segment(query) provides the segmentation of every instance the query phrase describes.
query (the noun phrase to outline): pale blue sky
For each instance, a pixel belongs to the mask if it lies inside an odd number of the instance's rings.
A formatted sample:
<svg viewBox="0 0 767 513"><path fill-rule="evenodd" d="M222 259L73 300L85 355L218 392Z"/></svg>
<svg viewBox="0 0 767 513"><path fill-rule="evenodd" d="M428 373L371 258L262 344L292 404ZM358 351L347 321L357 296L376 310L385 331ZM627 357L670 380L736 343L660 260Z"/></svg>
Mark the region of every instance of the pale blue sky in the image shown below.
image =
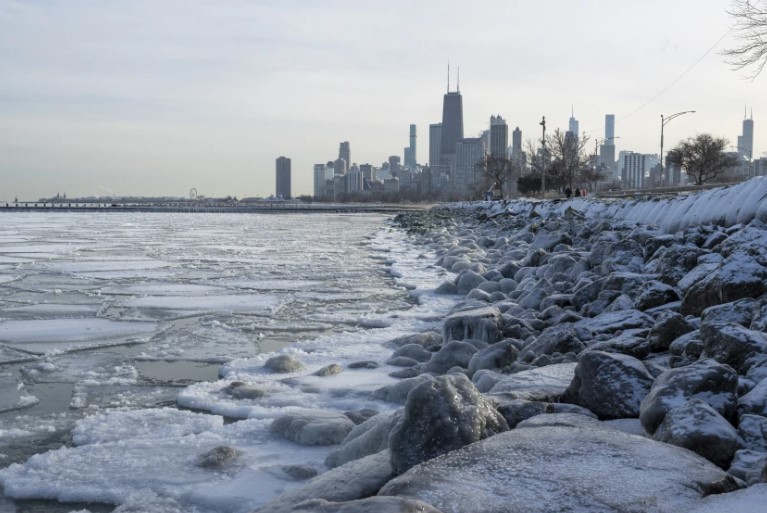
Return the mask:
<svg viewBox="0 0 767 513"><path fill-rule="evenodd" d="M693 64L728 31L727 0L619 0L481 1L475 2L390 0L386 2L328 1L61 0L37 1L0 0L0 200L46 196L65 191L69 196L103 194L107 188L119 195L183 195L193 186L204 195L267 195L274 192L274 160L282 154L293 159L293 194L312 193L312 164L336 158L339 141L350 140L353 162L378 164L407 145L409 123L419 125L419 162L428 161L428 124L440 121L447 60L460 68L467 137L485 129L491 114L500 114L523 131L523 138L540 137L538 123L545 114L551 128L566 127L572 103L582 131L601 136L604 113L617 114L618 149L658 153L660 115L694 108L698 113L681 117L667 126L666 149L685 137L704 131L727 137L735 145L746 105L755 109L755 157L767 150L767 74L751 82L730 69L719 52L734 43L731 35L661 97L625 119Z"/></svg>

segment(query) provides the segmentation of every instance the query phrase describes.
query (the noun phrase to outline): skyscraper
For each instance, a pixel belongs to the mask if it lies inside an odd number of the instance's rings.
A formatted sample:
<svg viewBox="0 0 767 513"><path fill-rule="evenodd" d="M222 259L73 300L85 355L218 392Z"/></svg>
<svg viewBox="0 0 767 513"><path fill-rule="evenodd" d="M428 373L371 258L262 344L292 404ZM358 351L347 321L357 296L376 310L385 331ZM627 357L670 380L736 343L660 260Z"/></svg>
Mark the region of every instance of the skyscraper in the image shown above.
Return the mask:
<svg viewBox="0 0 767 513"><path fill-rule="evenodd" d="M481 138L467 138L457 141L456 146L454 172L450 179L450 185L453 191L463 198L469 198L476 190L481 183L481 172L477 169L477 165L481 162L485 155L485 145Z"/></svg>
<svg viewBox="0 0 767 513"><path fill-rule="evenodd" d="M450 170L453 166L455 161L456 147L456 143L460 140L464 138L462 97L460 91L459 83L455 92L450 92L449 75L449 66L448 69L448 83L447 92L443 98L443 107L440 152L440 163L441 173L450 174Z"/></svg>
<svg viewBox="0 0 767 513"><path fill-rule="evenodd" d="M440 162L441 146L441 134L442 127L441 123L429 124L429 161L428 163L432 170L437 170Z"/></svg>
<svg viewBox="0 0 767 513"><path fill-rule="evenodd" d="M571 116L569 119L568 127L568 131L572 133L575 138L579 137L579 123L574 117L574 110L571 110Z"/></svg>
<svg viewBox="0 0 767 513"><path fill-rule="evenodd" d="M610 142L614 140L615 136L615 115L611 114L607 114L605 117L605 138Z"/></svg>
<svg viewBox="0 0 767 513"><path fill-rule="evenodd" d="M412 170L416 168L417 164L416 129L416 125L412 124L410 126L409 147L405 148L405 155L404 164Z"/></svg>
<svg viewBox="0 0 767 513"><path fill-rule="evenodd" d="M499 115L490 117L490 137L489 152L491 156L502 158L507 158L508 154L508 126L503 118Z"/></svg>
<svg viewBox="0 0 767 513"><path fill-rule="evenodd" d="M291 196L291 159L283 156L276 159L276 196L285 199L289 199Z"/></svg>
<svg viewBox="0 0 767 513"><path fill-rule="evenodd" d="M737 152L741 156L749 161L753 159L753 148L754 128L753 113L752 111L750 119L746 117L744 112L744 118L742 126L742 135L737 137Z"/></svg>
<svg viewBox="0 0 767 513"><path fill-rule="evenodd" d="M611 114L607 114L605 117L605 131L604 135L605 141L600 147L600 164L603 164L613 176L610 178L619 178L620 176L616 164L616 151L614 142L615 138L615 116Z"/></svg>
<svg viewBox="0 0 767 513"><path fill-rule="evenodd" d="M346 163L346 167L344 172L348 171L352 163L350 156L350 144L348 141L340 142L339 149L339 158L344 159Z"/></svg>
<svg viewBox="0 0 767 513"><path fill-rule="evenodd" d="M512 133L512 156L516 156L522 154L522 131L517 126Z"/></svg>
<svg viewBox="0 0 767 513"><path fill-rule="evenodd" d="M325 196L326 190L325 168L326 168L325 164L315 164L313 168L313 174L314 196L316 198L321 198Z"/></svg>

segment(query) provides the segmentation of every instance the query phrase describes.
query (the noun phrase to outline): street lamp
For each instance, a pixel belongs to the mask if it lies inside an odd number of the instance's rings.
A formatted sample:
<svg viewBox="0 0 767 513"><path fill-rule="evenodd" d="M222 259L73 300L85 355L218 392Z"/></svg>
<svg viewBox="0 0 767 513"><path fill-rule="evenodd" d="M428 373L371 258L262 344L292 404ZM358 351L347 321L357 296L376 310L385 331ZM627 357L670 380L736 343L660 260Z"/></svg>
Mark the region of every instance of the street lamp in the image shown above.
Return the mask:
<svg viewBox="0 0 767 513"><path fill-rule="evenodd" d="M541 189L542 199L546 200L545 199L545 193L546 189L545 187L546 147L546 122L544 115L540 124L542 127L542 150L541 155L542 161L541 166L542 182Z"/></svg>
<svg viewBox="0 0 767 513"><path fill-rule="evenodd" d="M660 163L661 167L660 171L661 187L663 186L664 180L663 146L664 146L664 127L672 120L676 118L685 114L691 113L695 113L695 110L686 111L678 112L667 117L661 114L661 121L662 119L661 128L660 151Z"/></svg>

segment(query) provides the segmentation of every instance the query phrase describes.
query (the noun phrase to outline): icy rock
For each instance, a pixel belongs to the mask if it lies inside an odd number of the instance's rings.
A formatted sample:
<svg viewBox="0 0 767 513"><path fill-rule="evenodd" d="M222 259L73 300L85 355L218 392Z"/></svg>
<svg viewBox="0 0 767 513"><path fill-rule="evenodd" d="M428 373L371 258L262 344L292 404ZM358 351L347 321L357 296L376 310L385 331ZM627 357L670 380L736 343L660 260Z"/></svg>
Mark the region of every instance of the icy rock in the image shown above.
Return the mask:
<svg viewBox="0 0 767 513"><path fill-rule="evenodd" d="M738 429L738 433L741 438L743 448L758 451L767 452L767 418L760 415L744 414L739 417Z"/></svg>
<svg viewBox="0 0 767 513"><path fill-rule="evenodd" d="M325 461L326 465L332 469L348 462L362 458L379 452L388 449L390 434L395 425L400 422L404 412L400 409L394 412L379 414L356 426L352 430L343 441L340 447L329 454Z"/></svg>
<svg viewBox="0 0 767 513"><path fill-rule="evenodd" d="M605 277L595 281L583 281L579 284L576 284L571 300L573 307L580 311L587 304L597 300L605 281Z"/></svg>
<svg viewBox="0 0 767 513"><path fill-rule="evenodd" d="M738 400L738 411L741 415L750 413L767 417L767 379L764 379L757 384L753 389Z"/></svg>
<svg viewBox="0 0 767 513"><path fill-rule="evenodd" d="M464 375L441 376L420 385L412 390L405 405L403 418L392 431L389 442L392 465L398 475L420 463L507 430L508 426L503 418Z"/></svg>
<svg viewBox="0 0 767 513"><path fill-rule="evenodd" d="M335 375L339 374L343 372L343 368L338 364L333 363L323 367L314 373L317 376L323 377Z"/></svg>
<svg viewBox="0 0 767 513"><path fill-rule="evenodd" d="M738 433L732 425L703 400L694 398L684 404L669 411L653 435L653 439L688 449L702 456L722 468L727 468L738 447Z"/></svg>
<svg viewBox="0 0 767 513"><path fill-rule="evenodd" d="M392 403L404 405L411 390L422 383L433 379L431 375L427 374L421 374L411 378L407 378L391 385L384 386L376 390L373 394L373 398Z"/></svg>
<svg viewBox="0 0 767 513"><path fill-rule="evenodd" d="M593 318L584 319L574 325L576 329L581 328L590 331L593 335L602 334L608 334L631 329L644 329L651 328L653 324L653 319L648 315L637 310L628 310L622 311L604 313Z"/></svg>
<svg viewBox="0 0 767 513"><path fill-rule="evenodd" d="M473 376L479 369L492 369L490 370L502 369L515 361L518 354L517 348L512 340L503 340L478 351L471 358L468 365L468 375Z"/></svg>
<svg viewBox="0 0 767 513"><path fill-rule="evenodd" d="M651 350L651 346L647 339L640 336L635 336L631 331L627 331L616 337L603 341L593 343L589 346L589 350L623 354L639 359L643 359L649 355Z"/></svg>
<svg viewBox="0 0 767 513"><path fill-rule="evenodd" d="M644 283L651 279L649 275L633 272L615 272L607 276L602 288L603 291L616 291L634 297L641 288Z"/></svg>
<svg viewBox="0 0 767 513"><path fill-rule="evenodd" d="M690 271L697 266L699 256L706 254L705 250L691 244L678 244L665 248L662 255L655 262L655 269L665 283L674 284L678 282Z"/></svg>
<svg viewBox="0 0 767 513"><path fill-rule="evenodd" d="M748 485L752 485L764 481L762 474L767 462L767 453L760 451L745 449L736 451L728 472ZM735 510L723 510L722 513L728 513ZM765 497L767 500L767 493ZM746 511L745 509L739 511Z"/></svg>
<svg viewBox="0 0 767 513"><path fill-rule="evenodd" d="M434 293L441 295L453 295L458 294L458 290L456 285L452 282L446 281L441 284L435 288Z"/></svg>
<svg viewBox="0 0 767 513"><path fill-rule="evenodd" d="M412 367L416 366L420 363L415 359L403 356L395 356L386 361L386 364L397 367Z"/></svg>
<svg viewBox="0 0 767 513"><path fill-rule="evenodd" d="M474 354L478 351L477 347L468 342L454 340L443 347L431 356L430 360L423 365L422 372L426 373L443 374L452 368L456 366L467 368Z"/></svg>
<svg viewBox="0 0 767 513"><path fill-rule="evenodd" d="M350 369L375 369L379 366L377 362L368 360L363 361L359 361L350 363L346 366Z"/></svg>
<svg viewBox="0 0 767 513"><path fill-rule="evenodd" d="M664 283L657 281L649 281L642 285L638 295L634 301L635 308L642 311L657 307L680 299L679 294L673 287Z"/></svg>
<svg viewBox="0 0 767 513"><path fill-rule="evenodd" d="M694 328L681 314L667 310L658 314L650 331L647 338L653 351L658 352L667 350L672 342L679 337L694 330Z"/></svg>
<svg viewBox="0 0 767 513"><path fill-rule="evenodd" d="M357 410L345 411L344 414L346 416L356 425L361 424L370 418L379 414L380 413L378 410L370 408L362 408L364 409Z"/></svg>
<svg viewBox="0 0 767 513"><path fill-rule="evenodd" d="M750 366L749 359L767 352L767 334L750 330L734 323L718 324L703 323L700 332L704 346L702 358L711 358L721 363L726 363L742 373L746 372Z"/></svg>
<svg viewBox="0 0 767 513"><path fill-rule="evenodd" d="M502 414L510 429L514 429L522 422L533 417L545 414L567 413L584 415L597 418L591 411L576 405L560 403L552 403L514 399L507 401L501 396L490 395L489 398L501 403L496 409Z"/></svg>
<svg viewBox="0 0 767 513"><path fill-rule="evenodd" d="M198 457L196 464L201 467L217 470L222 470L233 467L242 454L242 452L233 447L225 446L218 446L203 454Z"/></svg>
<svg viewBox="0 0 767 513"><path fill-rule="evenodd" d="M377 453L348 463L318 476L305 485L298 488L294 488L256 509L254 513L288 513L296 510L292 509L299 503L312 499L322 499L330 501L351 501L370 497L376 494L381 487L394 476L388 450Z"/></svg>
<svg viewBox="0 0 767 513"><path fill-rule="evenodd" d="M443 334L444 341L470 339L477 339L485 341L489 343L494 343L502 339L502 319L500 310L494 307L485 307L481 308L456 312L448 316L444 321Z"/></svg>
<svg viewBox="0 0 767 513"><path fill-rule="evenodd" d="M286 465L279 468L287 476L292 479L297 480L305 480L310 479L317 476L318 474L317 470L310 466L306 465Z"/></svg>
<svg viewBox="0 0 767 513"><path fill-rule="evenodd" d="M756 261L752 256L742 253L735 253L726 259L719 268L689 288L683 298L681 314L698 316L708 307L745 298L755 298L767 292L767 269Z"/></svg>
<svg viewBox="0 0 767 513"><path fill-rule="evenodd" d="M529 362L541 355L551 355L555 353L566 353L571 352L576 354L581 352L586 347L578 338L573 324L560 324L546 329L540 334L534 342L525 347L520 356L521 361Z"/></svg>
<svg viewBox="0 0 767 513"><path fill-rule="evenodd" d="M523 371L510 375L500 375L500 380L488 391L493 394L503 393L512 398L552 402L556 402L568 388L574 377L576 363L561 363Z"/></svg>
<svg viewBox="0 0 767 513"><path fill-rule="evenodd" d="M412 499L396 497L371 497L363 499L343 502L331 502L320 499L312 499L298 504L291 509L292 512L333 513L441 513L440 511L421 501Z"/></svg>
<svg viewBox="0 0 767 513"><path fill-rule="evenodd" d="M458 277L456 283L458 294L465 294L486 281L484 277L477 273L467 269L461 272Z"/></svg>
<svg viewBox="0 0 767 513"><path fill-rule="evenodd" d="M594 317L603 314L607 309L615 300L623 295L621 292L612 290L605 290L600 292L595 300L587 304L580 310L583 315Z"/></svg>
<svg viewBox="0 0 767 513"><path fill-rule="evenodd" d="M622 294L617 297L605 308L604 312L615 312L631 310L635 308L634 302L627 294Z"/></svg>
<svg viewBox="0 0 767 513"><path fill-rule="evenodd" d="M387 345L398 347L412 344L416 344L421 346L428 350L431 350L439 347L442 343L443 339L440 333L433 331L428 331L428 332L412 334L396 338L388 342Z"/></svg>
<svg viewBox="0 0 767 513"><path fill-rule="evenodd" d="M491 303L492 301L491 295L477 288L478 289L472 289L466 296L467 299L471 299L487 303Z"/></svg>
<svg viewBox="0 0 767 513"><path fill-rule="evenodd" d="M734 418L737 405L737 375L731 367L709 360L704 360L688 366L668 370L657 377L649 393L641 403L640 420L647 433L654 434L668 412L693 398L702 399L727 419Z"/></svg>
<svg viewBox="0 0 767 513"><path fill-rule="evenodd" d="M321 410L304 410L283 414L275 419L269 428L272 432L279 435L300 445L311 446L320 446L337 444L343 441L346 436L354 427L354 423L347 417L341 413Z"/></svg>
<svg viewBox="0 0 767 513"><path fill-rule="evenodd" d="M273 372L280 373L290 373L302 370L304 367L303 363L289 355L280 355L269 358L264 364L264 368Z"/></svg>
<svg viewBox="0 0 767 513"><path fill-rule="evenodd" d="M554 511L672 513L685 511L706 495L734 490L737 486L725 472L692 452L666 444L608 429L565 427L539 427L534 429L516 429L489 438L433 460L428 461L393 479L382 488L378 495L405 496L426 501L445 513L481 512L486 513L522 512L527 513L546 513Z"/></svg>
<svg viewBox="0 0 767 513"><path fill-rule="evenodd" d="M579 357L573 381L562 398L562 402L570 402L584 407L595 413L601 420L639 417L640 403L649 392L654 380L640 360L626 355L589 350Z"/></svg>
<svg viewBox="0 0 767 513"><path fill-rule="evenodd" d="M580 412L574 413L570 412L563 413L543 414L532 417L521 422L517 426L518 429L531 428L554 427L591 428L600 428L601 424L594 415L584 415Z"/></svg>
<svg viewBox="0 0 767 513"><path fill-rule="evenodd" d="M745 327L750 327L753 320L759 309L760 305L759 301L749 298L710 307L704 310L701 316L701 323L711 325L729 323L734 323L739 324Z"/></svg>

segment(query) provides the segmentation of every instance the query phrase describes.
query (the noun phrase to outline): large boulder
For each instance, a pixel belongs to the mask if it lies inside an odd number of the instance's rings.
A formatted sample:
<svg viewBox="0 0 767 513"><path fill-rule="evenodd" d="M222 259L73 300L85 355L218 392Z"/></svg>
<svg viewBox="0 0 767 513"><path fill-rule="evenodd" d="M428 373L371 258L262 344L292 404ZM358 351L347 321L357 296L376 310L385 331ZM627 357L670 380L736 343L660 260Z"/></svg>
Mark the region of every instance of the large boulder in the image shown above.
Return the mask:
<svg viewBox="0 0 767 513"><path fill-rule="evenodd" d="M656 352L661 352L667 350L672 342L681 336L696 329L680 314L666 309L658 314L650 331L647 338L652 350Z"/></svg>
<svg viewBox="0 0 767 513"><path fill-rule="evenodd" d="M531 362L537 357L543 355L551 355L556 352L562 354L570 352L576 354L581 352L586 347L578 337L573 325L569 323L563 323L547 328L537 337L535 341L525 347L520 356L521 361Z"/></svg>
<svg viewBox="0 0 767 513"><path fill-rule="evenodd" d="M422 384L412 390L405 406L402 420L392 430L389 442L392 464L395 470L399 474L420 463L507 430L508 426L502 415L483 397L465 375L457 374L438 377Z"/></svg>
<svg viewBox="0 0 767 513"><path fill-rule="evenodd" d="M767 352L767 334L751 330L735 323L707 323L702 324L700 332L704 346L702 356L704 358L711 358L721 363L728 364L744 375L750 366L752 358Z"/></svg>
<svg viewBox="0 0 767 513"><path fill-rule="evenodd" d="M574 377L576 363L563 363L549 365L538 368L526 370L509 375L496 375L497 380L488 391L492 394L503 394L510 399L519 399L555 402L562 396L570 385Z"/></svg>
<svg viewBox="0 0 767 513"><path fill-rule="evenodd" d="M311 446L340 444L355 425L347 416L341 413L321 410L302 410L296 412L286 413L276 418L269 427L272 432L301 445Z"/></svg>
<svg viewBox="0 0 767 513"><path fill-rule="evenodd" d="M406 345L415 344L422 346L427 350L431 350L439 347L442 343L442 334L434 331L427 331L429 332L418 333L402 336L391 340L386 344L396 347L401 347Z"/></svg>
<svg viewBox="0 0 767 513"><path fill-rule="evenodd" d="M390 480L394 475L390 460L390 455L388 451L381 452L353 461L322 474L315 478L306 485L292 489L256 509L254 513L287 513L295 511L294 506L307 500L316 499L322 499L330 501L350 501L374 496L386 482Z"/></svg>
<svg viewBox="0 0 767 513"><path fill-rule="evenodd" d="M639 416L641 402L650 390L654 379L640 360L627 355L590 350L582 353L578 360L573 381L561 401L574 403L589 409L601 419L634 418Z"/></svg>
<svg viewBox="0 0 767 513"><path fill-rule="evenodd" d="M639 292L634 301L635 308L642 311L664 305L680 299L679 294L675 288L667 284L654 280L645 283L640 287Z"/></svg>
<svg viewBox="0 0 767 513"><path fill-rule="evenodd" d="M353 428L343 441L340 447L329 454L324 463L330 468L334 468L344 464L379 452L388 448L390 434L392 430L402 418L402 409L389 413L382 413L374 416Z"/></svg>
<svg viewBox="0 0 767 513"><path fill-rule="evenodd" d="M727 419L733 419L736 414L738 378L734 370L730 367L711 360L703 360L687 366L667 370L657 377L649 393L641 403L639 419L648 433L653 435L669 411L686 403L691 398L701 398Z"/></svg>
<svg viewBox="0 0 767 513"><path fill-rule="evenodd" d="M411 378L407 378L390 385L386 385L378 389L373 392L373 398L388 402L404 405L411 390L420 384L433 378L428 374L421 374Z"/></svg>
<svg viewBox="0 0 767 513"><path fill-rule="evenodd" d="M743 447L747 449L758 451L767 452L767 417L751 414L744 414L739 417L738 432L741 438Z"/></svg>
<svg viewBox="0 0 767 513"><path fill-rule="evenodd" d="M470 343L461 341L451 341L431 356L430 360L424 363L421 370L425 373L443 374L454 367L468 368L471 359L478 350L476 346Z"/></svg>
<svg viewBox="0 0 767 513"><path fill-rule="evenodd" d="M581 329L587 330L594 335L605 334L611 334L631 329L647 329L651 328L654 322L651 316L637 310L623 310L603 313L593 318L587 318L575 323L576 330Z"/></svg>
<svg viewBox="0 0 767 513"><path fill-rule="evenodd" d="M738 447L738 433L732 425L703 400L694 398L682 405L671 410L666 416L654 434L653 439L688 449L702 456L722 468L727 468Z"/></svg>
<svg viewBox="0 0 767 513"><path fill-rule="evenodd" d="M297 372L305 368L304 364L295 358L289 355L278 355L268 359L264 364L264 368L276 373L290 373Z"/></svg>
<svg viewBox="0 0 767 513"><path fill-rule="evenodd" d="M751 390L740 398L738 402L738 412L741 414L753 414L767 417L767 378L761 381Z"/></svg>
<svg viewBox="0 0 767 513"><path fill-rule="evenodd" d="M503 340L478 351L472 356L468 366L468 370L469 376L473 376L476 371L483 369L488 369L495 370L502 369L513 363L517 359L518 351L514 340Z"/></svg>
<svg viewBox="0 0 767 513"><path fill-rule="evenodd" d="M459 273L456 283L458 293L465 294L486 281L481 275L471 270L467 269Z"/></svg>
<svg viewBox="0 0 767 513"><path fill-rule="evenodd" d="M674 513L686 511L706 495L734 490L738 486L724 471L692 452L670 445L609 429L549 426L551 427L519 428L489 438L433 460L428 461L393 479L380 490L379 495L410 497L426 501L445 513L464 513L471 512L494 513L522 512L527 513L573 512L628 513Z"/></svg>
<svg viewBox="0 0 767 513"><path fill-rule="evenodd" d="M478 339L491 344L496 342L502 339L502 318L500 310L497 308L488 306L488 307L460 311L453 313L446 318L443 327L443 337L445 341L472 339Z"/></svg>
<svg viewBox="0 0 767 513"><path fill-rule="evenodd" d="M539 415L564 413L577 414L596 418L592 412L586 409L573 404L541 402L537 401L530 401L518 399L507 400L503 397L490 395L490 398L497 399L501 404L496 408L504 417L510 429L514 429L522 422Z"/></svg>

